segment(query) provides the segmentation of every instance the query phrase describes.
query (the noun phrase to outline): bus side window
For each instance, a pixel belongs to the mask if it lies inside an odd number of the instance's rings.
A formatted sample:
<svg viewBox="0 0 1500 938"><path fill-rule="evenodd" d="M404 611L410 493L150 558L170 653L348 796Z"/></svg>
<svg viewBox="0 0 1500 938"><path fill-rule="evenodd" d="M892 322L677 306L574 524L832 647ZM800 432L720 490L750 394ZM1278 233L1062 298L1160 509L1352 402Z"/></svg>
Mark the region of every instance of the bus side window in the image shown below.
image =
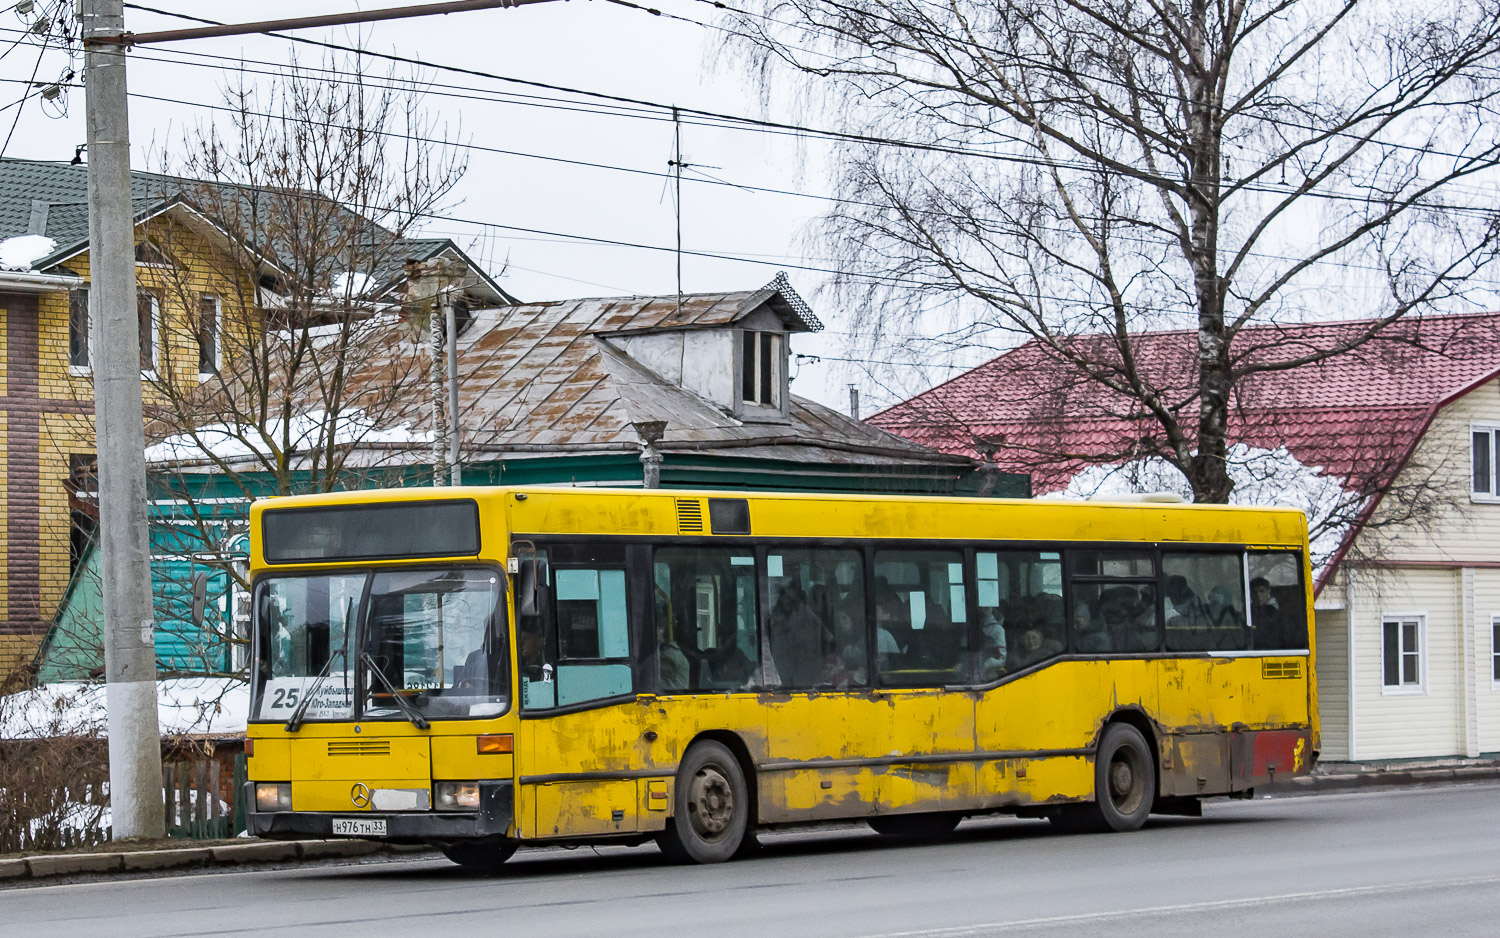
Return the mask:
<svg viewBox="0 0 1500 938"><path fill-rule="evenodd" d="M663 548L656 551L653 566L657 688L664 694L703 690L729 690L753 687L759 672L759 649L755 557L749 550L725 548Z"/></svg>
<svg viewBox="0 0 1500 938"><path fill-rule="evenodd" d="M979 681L991 681L1010 671L1031 665L1062 653L1065 648L1061 556L1057 552L1011 551L1002 552L978 551L976 555L977 597L981 651L979 658Z"/></svg>
<svg viewBox="0 0 1500 938"><path fill-rule="evenodd" d="M1249 647L1246 627L1243 555L1239 553L1182 553L1163 553L1162 563L1166 616L1166 646L1168 651L1204 651L1243 650Z"/></svg>
<svg viewBox="0 0 1500 938"><path fill-rule="evenodd" d="M869 686L863 559L860 551L848 549L772 550L766 555L770 606L767 618L767 633L771 660L779 686L785 689L840 688Z"/></svg>
<svg viewBox="0 0 1500 938"><path fill-rule="evenodd" d="M532 572L538 585L538 591L542 598L534 615L523 614L518 597L517 612L517 652L520 695L523 708L530 710L544 709L556 706L555 659L555 636L550 628L546 598L550 593L552 571L543 552L538 552L534 558Z"/></svg>
<svg viewBox="0 0 1500 938"><path fill-rule="evenodd" d="M875 552L876 658L882 683L895 686L942 686L969 681L967 595L962 554L956 551L920 550L890 550Z"/></svg>
<svg viewBox="0 0 1500 938"><path fill-rule="evenodd" d="M553 570L555 619L557 627L559 657L556 672L556 705L562 706L627 694L633 689L630 653L625 570L608 568L559 568Z"/></svg>
<svg viewBox="0 0 1500 938"><path fill-rule="evenodd" d="M1288 551L1252 551L1248 553L1250 601L1251 647L1258 649L1302 650L1309 648L1302 583L1302 564L1300 553Z"/></svg>

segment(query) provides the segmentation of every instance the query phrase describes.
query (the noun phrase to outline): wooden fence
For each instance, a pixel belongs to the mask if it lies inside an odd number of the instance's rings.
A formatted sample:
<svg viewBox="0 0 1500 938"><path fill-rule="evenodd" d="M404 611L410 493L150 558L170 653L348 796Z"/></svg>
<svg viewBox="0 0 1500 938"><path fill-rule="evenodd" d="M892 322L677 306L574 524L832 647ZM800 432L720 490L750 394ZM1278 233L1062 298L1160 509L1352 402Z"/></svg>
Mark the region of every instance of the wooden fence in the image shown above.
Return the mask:
<svg viewBox="0 0 1500 938"><path fill-rule="evenodd" d="M104 741L39 740L0 742L0 854L60 850L99 845L110 841L107 755ZM233 837L245 829L245 807L241 802L247 772L241 746L233 742L206 750L200 745L164 746L162 789L168 838L216 839Z"/></svg>

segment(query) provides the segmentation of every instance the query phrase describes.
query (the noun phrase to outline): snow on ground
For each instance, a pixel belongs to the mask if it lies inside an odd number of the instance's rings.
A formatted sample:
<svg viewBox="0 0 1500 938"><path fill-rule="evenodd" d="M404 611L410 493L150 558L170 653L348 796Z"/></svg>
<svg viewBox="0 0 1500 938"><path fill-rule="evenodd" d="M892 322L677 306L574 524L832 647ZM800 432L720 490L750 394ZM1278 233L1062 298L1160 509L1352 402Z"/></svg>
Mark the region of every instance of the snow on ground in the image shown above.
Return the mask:
<svg viewBox="0 0 1500 938"><path fill-rule="evenodd" d="M1230 448L1227 459L1230 475L1235 483L1230 504L1290 507L1302 510L1308 519L1313 565L1316 571L1333 556L1360 510L1362 499L1344 488L1339 477L1325 473L1322 468L1305 466L1283 447L1269 450L1238 443ZM1088 467L1073 477L1066 489L1053 497L1105 499L1111 496L1149 492L1176 492L1191 502L1191 489L1185 477L1165 459L1154 458Z"/></svg>
<svg viewBox="0 0 1500 938"><path fill-rule="evenodd" d="M290 441L291 452L304 452L327 442L323 438L327 431L328 415L325 410L315 410L292 417L286 435L279 420L270 421L263 432L251 425L215 424L202 427L194 434L175 435L145 449L147 463L200 460L215 457L226 460L269 455L270 449L264 444L264 436L280 443L284 437ZM360 410L354 409L344 413L338 421L332 442L336 445L385 444L426 444L430 442L430 431L414 431L408 423L386 429L377 428L373 419Z"/></svg>
<svg viewBox="0 0 1500 938"><path fill-rule="evenodd" d="M57 243L51 238L40 235L23 235L0 240L0 267L15 270L31 270L35 261L53 252Z"/></svg>
<svg viewBox="0 0 1500 938"><path fill-rule="evenodd" d="M46 738L60 736L107 736L108 713L105 684L86 682L58 682L0 698L0 739ZM158 716L162 735L199 735L232 736L244 733L248 708L248 686L242 681L229 678L183 678L158 681Z"/></svg>

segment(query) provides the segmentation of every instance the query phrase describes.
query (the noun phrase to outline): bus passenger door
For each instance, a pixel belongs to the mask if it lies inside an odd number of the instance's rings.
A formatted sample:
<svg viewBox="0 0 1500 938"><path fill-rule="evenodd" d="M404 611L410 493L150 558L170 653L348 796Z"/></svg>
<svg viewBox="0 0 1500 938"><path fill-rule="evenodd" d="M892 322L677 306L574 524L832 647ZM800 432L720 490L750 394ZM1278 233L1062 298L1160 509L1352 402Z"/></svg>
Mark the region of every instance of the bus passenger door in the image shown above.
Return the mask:
<svg viewBox="0 0 1500 938"><path fill-rule="evenodd" d="M549 548L537 616L518 616L519 687L522 710L517 819L523 838L570 838L634 832L639 829L643 786L637 780L649 754L642 727L649 698L636 698L632 624L640 621L639 598L629 595L624 547L556 546Z"/></svg>
<svg viewBox="0 0 1500 938"><path fill-rule="evenodd" d="M766 628L762 644L767 757L759 773L761 821L811 820L868 816L875 813L889 723L887 703L872 694L863 552L848 548L786 549L765 548L760 561L766 588Z"/></svg>

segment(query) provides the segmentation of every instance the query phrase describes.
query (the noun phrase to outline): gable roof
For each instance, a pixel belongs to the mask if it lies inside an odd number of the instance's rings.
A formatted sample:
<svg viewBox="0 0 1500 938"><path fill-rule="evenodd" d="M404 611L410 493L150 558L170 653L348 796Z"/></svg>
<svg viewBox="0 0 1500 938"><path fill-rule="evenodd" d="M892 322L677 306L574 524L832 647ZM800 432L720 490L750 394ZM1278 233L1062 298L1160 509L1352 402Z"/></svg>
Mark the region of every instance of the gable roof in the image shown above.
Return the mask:
<svg viewBox="0 0 1500 938"><path fill-rule="evenodd" d="M87 197L88 165L0 157L0 239L29 234L43 235L55 241L55 249L34 261L31 268L44 272L87 249L89 235ZM137 224L174 208L184 208L217 225L190 197L205 186L215 189L226 202L241 200L247 187L182 178L162 174L131 171L132 211ZM380 287L387 290L401 280L404 260L428 260L444 252L456 257L474 273L482 293L491 294L495 302L517 302L450 239L401 238L371 276ZM341 206L353 223L368 226L373 235L389 234L382 228Z"/></svg>
<svg viewBox="0 0 1500 938"><path fill-rule="evenodd" d="M1397 320L1363 345L1314 363L1253 374L1236 384L1231 402L1230 441L1268 448L1284 446L1305 464L1323 467L1327 473L1349 478L1378 463L1382 484L1391 480L1438 405L1500 370L1500 312ZM1166 444L1157 425L1137 402L1107 387L1038 342L1030 342L871 418L871 422L900 435L952 453L975 453L979 437L994 448L1001 468L1030 466L1038 493L1061 490L1081 467L1104 458L1143 458L1162 452ZM1195 430L1196 331L1180 330L1133 335L1130 346L1142 374L1171 406L1187 414L1183 426ZM1369 321L1257 326L1241 329L1232 348L1236 363L1273 364L1336 348L1367 329ZM1087 335L1070 341L1086 357L1117 365L1120 359L1111 336Z"/></svg>

